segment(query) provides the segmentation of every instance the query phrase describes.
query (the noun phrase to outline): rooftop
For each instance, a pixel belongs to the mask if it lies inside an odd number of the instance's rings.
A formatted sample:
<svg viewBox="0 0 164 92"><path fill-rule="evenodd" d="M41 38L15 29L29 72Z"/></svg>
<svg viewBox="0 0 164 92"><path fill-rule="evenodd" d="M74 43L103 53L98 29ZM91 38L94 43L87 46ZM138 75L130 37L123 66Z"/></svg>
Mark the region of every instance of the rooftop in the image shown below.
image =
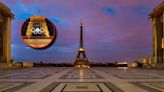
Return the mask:
<svg viewBox="0 0 164 92"><path fill-rule="evenodd" d="M161 15L164 11L164 0L163 2L158 5L158 6L153 9L153 10L149 15L150 18L153 17Z"/></svg>
<svg viewBox="0 0 164 92"><path fill-rule="evenodd" d="M7 6L0 2L0 8L1 12L0 13L6 16L8 16L14 18L14 15L11 11Z"/></svg>

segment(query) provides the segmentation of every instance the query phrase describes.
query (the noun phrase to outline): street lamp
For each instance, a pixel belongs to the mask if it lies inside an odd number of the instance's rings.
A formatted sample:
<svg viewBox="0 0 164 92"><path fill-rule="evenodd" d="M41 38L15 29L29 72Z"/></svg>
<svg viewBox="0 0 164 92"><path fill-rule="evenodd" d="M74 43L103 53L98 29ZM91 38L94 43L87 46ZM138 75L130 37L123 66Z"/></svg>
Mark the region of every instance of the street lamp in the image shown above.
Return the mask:
<svg viewBox="0 0 164 92"><path fill-rule="evenodd" d="M162 44L163 56L163 63L164 61L164 36L162 39Z"/></svg>
<svg viewBox="0 0 164 92"><path fill-rule="evenodd" d="M162 39L162 49L164 49L164 36Z"/></svg>

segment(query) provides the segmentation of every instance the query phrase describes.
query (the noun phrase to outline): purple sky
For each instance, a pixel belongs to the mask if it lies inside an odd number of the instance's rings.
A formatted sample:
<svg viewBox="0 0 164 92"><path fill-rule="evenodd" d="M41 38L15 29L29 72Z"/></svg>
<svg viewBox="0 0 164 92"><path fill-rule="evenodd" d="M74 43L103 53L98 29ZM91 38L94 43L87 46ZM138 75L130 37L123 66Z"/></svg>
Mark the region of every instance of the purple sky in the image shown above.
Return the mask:
<svg viewBox="0 0 164 92"><path fill-rule="evenodd" d="M148 18L148 15L152 10L155 7L164 0L0 0L8 6L15 15L15 18L12 23L12 55L16 61L33 61L37 62L41 60L47 62L74 62L79 46L79 42L80 22L82 18L84 27L84 36L86 53L88 57L90 62L109 62L127 60L129 61L134 60L141 56L150 56L152 53L152 39L151 22ZM58 31L58 36L55 43L50 48L43 50L36 50L29 47L23 42L20 36L20 29L22 24L25 19L35 15L41 15L46 17L50 20L55 24Z"/></svg>

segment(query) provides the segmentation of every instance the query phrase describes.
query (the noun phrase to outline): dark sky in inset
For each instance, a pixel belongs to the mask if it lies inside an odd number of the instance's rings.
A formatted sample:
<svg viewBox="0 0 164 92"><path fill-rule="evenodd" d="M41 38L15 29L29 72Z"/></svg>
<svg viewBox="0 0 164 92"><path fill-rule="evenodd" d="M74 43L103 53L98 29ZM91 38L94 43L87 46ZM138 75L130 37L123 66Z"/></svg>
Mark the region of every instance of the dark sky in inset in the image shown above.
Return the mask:
<svg viewBox="0 0 164 92"><path fill-rule="evenodd" d="M15 15L15 18L12 23L12 43L11 47L12 51L12 55L16 61L33 61L38 62L42 60L44 62L74 62L79 45L80 22L82 19L84 26L84 39L85 43L84 44L86 51L88 57L91 62L110 62L126 60L130 61L135 60L139 57L144 56L150 56L152 53L152 37L151 22L148 18L148 15L152 10L156 6L164 0L1 0L4 4L8 6ZM20 34L21 26L24 21L31 16L35 15L39 15L47 17L51 21L55 24L58 32L58 36L55 43L50 47L48 49L40 50L33 49L27 46L22 40Z"/></svg>

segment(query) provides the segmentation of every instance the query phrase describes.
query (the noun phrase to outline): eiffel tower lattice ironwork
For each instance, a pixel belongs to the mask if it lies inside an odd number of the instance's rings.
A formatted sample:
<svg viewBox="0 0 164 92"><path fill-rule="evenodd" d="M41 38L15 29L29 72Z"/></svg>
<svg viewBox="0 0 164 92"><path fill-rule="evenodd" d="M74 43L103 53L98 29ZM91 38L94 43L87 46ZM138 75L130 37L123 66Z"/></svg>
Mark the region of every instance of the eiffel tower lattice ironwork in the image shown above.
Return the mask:
<svg viewBox="0 0 164 92"><path fill-rule="evenodd" d="M87 57L86 56L86 55L83 42L83 25L81 21L80 28L80 46L78 50L78 54L75 61L74 66L77 67L89 67L89 62ZM82 54L82 58L81 56Z"/></svg>

